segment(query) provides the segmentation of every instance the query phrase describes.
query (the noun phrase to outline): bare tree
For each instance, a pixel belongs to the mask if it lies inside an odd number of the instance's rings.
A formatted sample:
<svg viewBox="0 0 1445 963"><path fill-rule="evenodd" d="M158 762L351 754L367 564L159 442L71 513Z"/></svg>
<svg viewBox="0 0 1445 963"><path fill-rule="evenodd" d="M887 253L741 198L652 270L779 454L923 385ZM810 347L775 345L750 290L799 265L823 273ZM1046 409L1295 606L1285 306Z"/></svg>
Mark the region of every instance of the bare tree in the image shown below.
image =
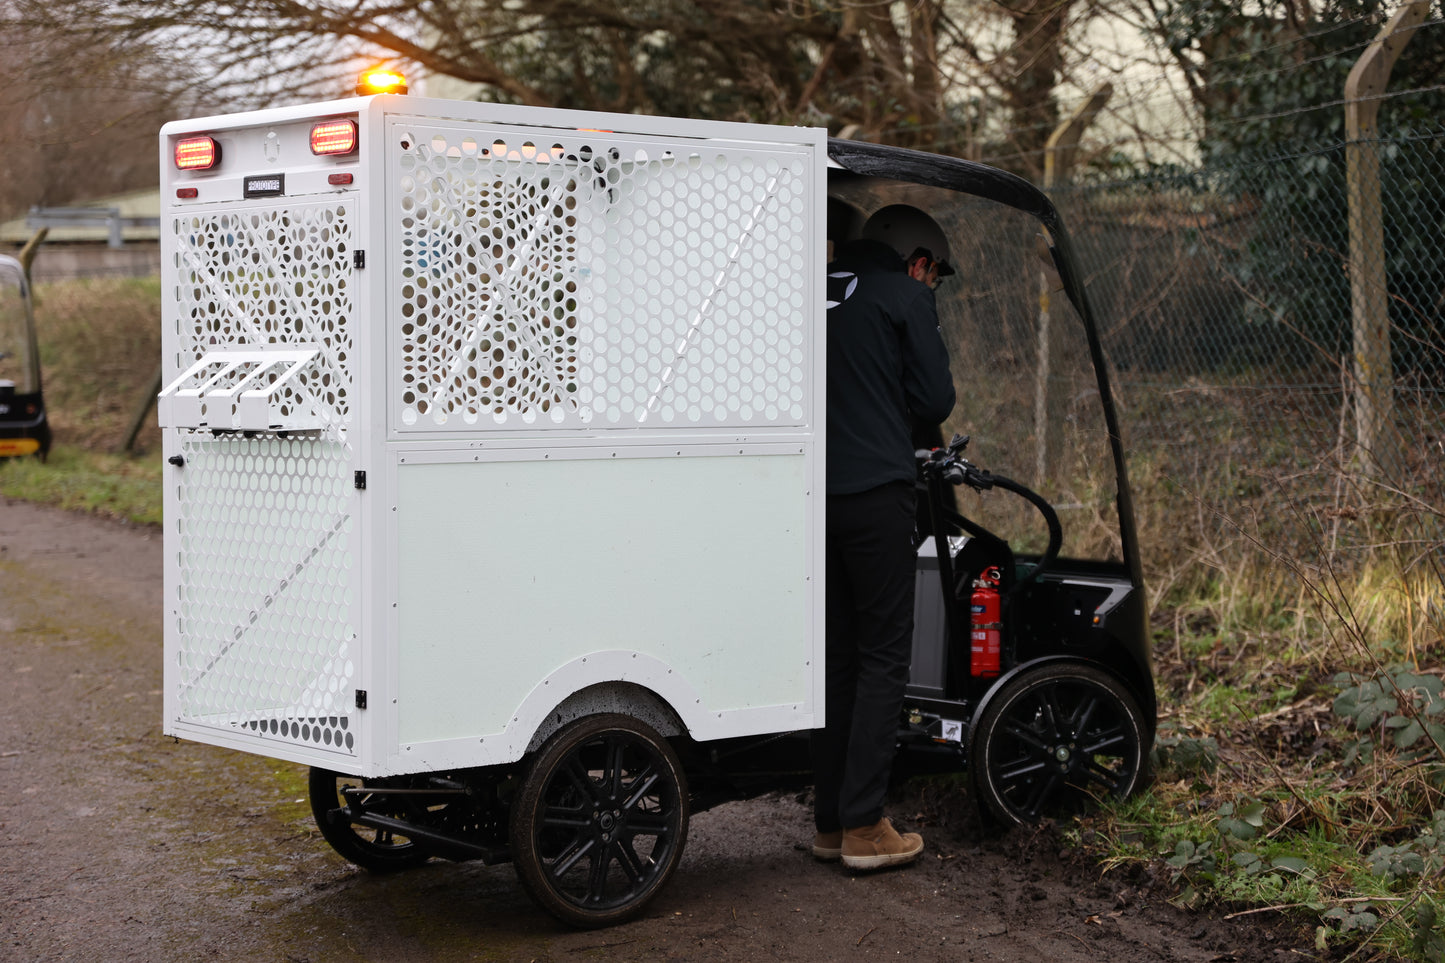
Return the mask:
<svg viewBox="0 0 1445 963"><path fill-rule="evenodd" d="M184 45L197 68L197 95L210 102L248 104L340 94L363 60L383 59L481 85L484 97L516 103L821 125L859 137L964 152L988 113L996 131L1015 126L1048 134L1062 61L1059 52L1073 0L562 0L74 0L10 0L27 26L72 37L104 38L119 45ZM975 35L998 32L999 23L1012 25L1011 42L992 50Z"/></svg>
<svg viewBox="0 0 1445 963"><path fill-rule="evenodd" d="M8 71L6 95L0 102L0 135L6 145L5 177L0 178L0 216L11 217L33 206L60 205L100 195L154 185L157 174L156 133L161 123L182 111L186 96L152 49L125 47L101 37L51 31L17 22L15 6L0 2L0 46Z"/></svg>

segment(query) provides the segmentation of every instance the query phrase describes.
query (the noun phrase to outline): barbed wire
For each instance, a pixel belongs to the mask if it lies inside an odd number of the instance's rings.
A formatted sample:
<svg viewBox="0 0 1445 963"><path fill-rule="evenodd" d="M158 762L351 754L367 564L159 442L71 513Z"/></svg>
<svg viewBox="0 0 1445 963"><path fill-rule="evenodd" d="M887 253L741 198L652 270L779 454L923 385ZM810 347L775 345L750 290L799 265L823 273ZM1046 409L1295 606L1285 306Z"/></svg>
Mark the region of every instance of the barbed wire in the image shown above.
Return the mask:
<svg viewBox="0 0 1445 963"><path fill-rule="evenodd" d="M1162 74L1137 79L1120 76L1117 69L1111 82L1117 92L1106 112L1115 115L1126 109L1146 110L1157 104L1171 101L1189 106L1189 95ZM1239 87L1367 48L1376 40L1373 36L1367 40L1327 51L1301 62L1221 79L1211 85L1215 87ZM1350 101L1342 99L1322 103L1303 105L1286 110L1210 120L1213 130L1237 129L1255 123L1342 106ZM929 124L900 124L880 129L877 134L884 139L891 135L924 133L958 126L952 118ZM1058 121L1041 121L1035 123L1010 127L1004 135L1009 137L1053 131ZM1263 50L1280 49L1325 35L1338 29L1366 22L1361 17ZM1369 99L1384 100L1442 89L1442 85L1387 92ZM936 147L945 148L967 143L967 138L956 137L933 142ZM1414 30L1445 26L1445 19L1435 19L1408 28ZM1121 137L1097 146L1109 147L1137 142L1137 138ZM1258 56L1261 51L1257 50L1212 61L1219 62ZM1027 151L1003 156L1024 158L1042 151ZM1127 93L1123 100L1116 94L1121 88ZM1127 95L1131 88L1136 91L1144 89L1142 94Z"/></svg>
<svg viewBox="0 0 1445 963"><path fill-rule="evenodd" d="M1215 133L1318 111L1343 107L1348 104L1372 101L1384 101L1396 98L1445 90L1445 84L1441 84L1383 93L1351 100L1344 98L1316 104L1305 105L1281 111L1252 114L1236 118L1227 118L1211 122L1210 128ZM985 162L994 163L1013 160L1040 159L1048 152L1041 147L1035 149L995 152L984 158ZM1139 145L1140 137L1136 135L1122 135L1104 140L1093 139L1090 143L1091 149L1098 150ZM1037 124L1010 128L1002 135L1008 140L1022 133L1054 128L1056 124ZM931 145L935 150L944 150L971 142L967 137L935 139ZM1179 134L1172 138L1158 137L1155 142L1161 146L1170 142L1193 142L1194 134ZM916 131L919 127L898 127L893 132Z"/></svg>
<svg viewBox="0 0 1445 963"><path fill-rule="evenodd" d="M1255 72L1222 78L1214 83L1246 85L1276 75L1300 69L1313 64L1322 62L1369 48L1378 38L1373 36L1363 41L1333 49L1301 61L1270 68L1264 68ZM1418 30L1445 24L1445 20L1434 20L1403 28L1394 37L1400 37ZM1250 51L1238 56L1242 60L1252 59L1263 51ZM1211 66L1234 58L1228 57L1210 60ZM1402 38L1401 43L1409 42Z"/></svg>
<svg viewBox="0 0 1445 963"><path fill-rule="evenodd" d="M1255 124L1341 107L1350 103L1379 102L1445 90L1445 83L1398 90L1393 90L1354 99L1341 97L1330 101L1300 105L1283 110L1254 113L1235 117L1211 118L1209 127L1216 132L1236 130ZM1182 91L1172 88L1145 98L1128 98L1121 103L1115 97L1105 112L1117 116L1127 109L1142 110L1169 99L1187 109L1192 105ZM900 125L879 129L878 135L886 139L889 135L926 133L931 130L939 131L958 126L957 121L946 119L936 123ZM1057 127L1058 121L1042 121L1033 124L1012 126L1002 133L1005 138L1016 138L1022 135L1050 132ZM1120 136L1104 141L1091 141L1096 149L1138 144L1138 136ZM946 149L971 142L969 137L936 138L931 145L936 149ZM991 155L996 158L1024 158L1043 155L1042 149Z"/></svg>
<svg viewBox="0 0 1445 963"><path fill-rule="evenodd" d="M1262 54L1304 44L1336 30L1363 24L1368 26L1372 22L1364 18L1355 18L1314 34L1301 35L1279 43L1210 59L1210 65L1226 65L1235 61L1244 62L1258 58ZM1330 50L1313 58L1275 68L1265 68L1254 73L1238 75L1238 81L1250 81L1276 74L1367 48L1376 41L1377 36L1373 35L1366 39ZM1416 31L1445 24L1445 19L1436 19L1401 28L1394 36L1401 37Z"/></svg>

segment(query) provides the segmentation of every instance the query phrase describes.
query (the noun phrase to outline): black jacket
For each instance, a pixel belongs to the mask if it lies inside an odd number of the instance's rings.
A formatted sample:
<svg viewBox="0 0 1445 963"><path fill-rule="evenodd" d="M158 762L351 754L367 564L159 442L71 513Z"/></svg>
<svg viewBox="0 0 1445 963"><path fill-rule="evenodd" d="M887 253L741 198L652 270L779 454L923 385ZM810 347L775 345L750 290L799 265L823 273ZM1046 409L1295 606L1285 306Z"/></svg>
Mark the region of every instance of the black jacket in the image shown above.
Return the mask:
<svg viewBox="0 0 1445 963"><path fill-rule="evenodd" d="M909 430L913 420L936 424L946 419L956 400L932 290L908 276L902 259L889 247L877 241L861 240L844 245L828 268L827 355L827 491L831 494L858 493L892 481L913 481L917 474Z"/></svg>

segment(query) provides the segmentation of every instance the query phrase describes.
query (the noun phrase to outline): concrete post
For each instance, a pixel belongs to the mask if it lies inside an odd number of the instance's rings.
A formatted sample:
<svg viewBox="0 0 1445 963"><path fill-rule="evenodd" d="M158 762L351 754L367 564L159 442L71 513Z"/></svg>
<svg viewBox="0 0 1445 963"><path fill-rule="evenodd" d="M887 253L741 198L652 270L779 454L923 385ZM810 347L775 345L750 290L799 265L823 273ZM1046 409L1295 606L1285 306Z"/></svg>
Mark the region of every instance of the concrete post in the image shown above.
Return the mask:
<svg viewBox="0 0 1445 963"><path fill-rule="evenodd" d="M1408 0L1391 18L1354 66L1345 84L1346 147L1353 344L1354 397L1357 445L1361 470L1366 477L1378 477L1383 469L1397 462L1397 442L1393 422L1393 379L1386 267L1380 189L1377 119L1380 101L1386 90L1391 69L1414 30L1427 16L1432 0Z"/></svg>
<svg viewBox="0 0 1445 963"><path fill-rule="evenodd" d="M1036 468L1035 481L1042 481L1057 458L1063 414L1060 398L1047 390L1053 363L1051 301L1053 271L1047 268L1040 271L1035 406ZM1082 135L1112 96L1112 85L1104 83L1065 121L1052 133L1045 145L1043 189L1047 192L1068 182Z"/></svg>

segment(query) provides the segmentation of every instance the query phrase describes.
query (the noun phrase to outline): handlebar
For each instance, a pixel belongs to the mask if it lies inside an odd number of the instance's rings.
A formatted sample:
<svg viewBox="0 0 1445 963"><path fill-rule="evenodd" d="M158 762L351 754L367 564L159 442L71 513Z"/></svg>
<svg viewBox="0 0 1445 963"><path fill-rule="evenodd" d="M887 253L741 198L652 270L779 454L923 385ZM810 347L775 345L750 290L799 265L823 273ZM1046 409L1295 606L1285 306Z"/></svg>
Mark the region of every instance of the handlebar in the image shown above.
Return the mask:
<svg viewBox="0 0 1445 963"><path fill-rule="evenodd" d="M1022 484L1011 479L979 468L962 456L971 438L964 435L955 435L947 447L933 450L920 450L914 453L920 459L925 478L937 478L942 482L954 485L966 485L977 491L986 491L996 487L1016 494L1032 504L1043 518L1048 530L1048 544L1038 563L1028 575L1021 579L1007 593L1012 594L1037 579L1056 560L1062 545L1062 529L1057 513L1044 498Z"/></svg>

